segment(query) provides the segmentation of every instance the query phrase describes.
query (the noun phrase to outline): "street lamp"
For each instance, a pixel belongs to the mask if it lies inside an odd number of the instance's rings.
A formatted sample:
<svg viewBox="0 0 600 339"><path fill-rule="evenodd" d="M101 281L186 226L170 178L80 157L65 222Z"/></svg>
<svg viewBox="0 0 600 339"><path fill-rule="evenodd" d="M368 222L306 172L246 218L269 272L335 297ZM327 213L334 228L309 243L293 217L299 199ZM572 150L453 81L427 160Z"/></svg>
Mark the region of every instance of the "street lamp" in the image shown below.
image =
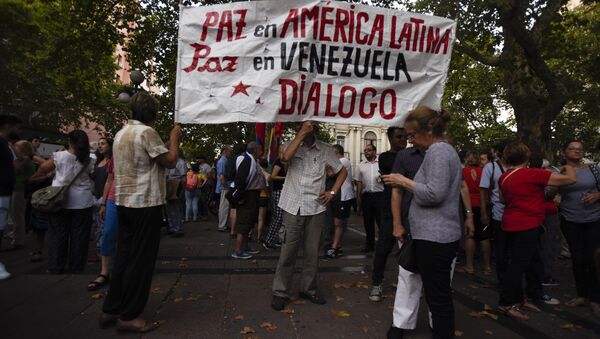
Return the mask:
<svg viewBox="0 0 600 339"><path fill-rule="evenodd" d="M141 71L136 69L136 70L131 71L130 76L131 83L133 84L133 88L125 87L122 92L118 96L118 100L126 104L127 104L132 96L136 93L140 91L146 91L140 84L146 79Z"/></svg>

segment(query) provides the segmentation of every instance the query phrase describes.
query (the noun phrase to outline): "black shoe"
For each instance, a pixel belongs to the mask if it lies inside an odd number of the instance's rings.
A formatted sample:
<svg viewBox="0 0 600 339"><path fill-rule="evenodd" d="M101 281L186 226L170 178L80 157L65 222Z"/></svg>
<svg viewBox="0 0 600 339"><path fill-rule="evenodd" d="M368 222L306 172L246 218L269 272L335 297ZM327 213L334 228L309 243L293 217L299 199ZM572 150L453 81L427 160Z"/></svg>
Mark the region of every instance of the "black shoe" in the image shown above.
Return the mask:
<svg viewBox="0 0 600 339"><path fill-rule="evenodd" d="M359 251L362 253L366 253L373 252L374 250L374 248L372 247L364 247Z"/></svg>
<svg viewBox="0 0 600 339"><path fill-rule="evenodd" d="M289 298L276 296L273 296L271 306L274 310L279 311L283 310L289 301Z"/></svg>
<svg viewBox="0 0 600 339"><path fill-rule="evenodd" d="M184 237L184 233L182 232L175 232L171 234L171 237L174 238L179 238Z"/></svg>
<svg viewBox="0 0 600 339"><path fill-rule="evenodd" d="M300 292L299 295L299 297L303 299L308 300L312 303L320 305L322 305L326 304L326 300L323 298L315 294L316 295L311 295L306 293Z"/></svg>
<svg viewBox="0 0 600 339"><path fill-rule="evenodd" d="M391 326L387 333L387 339L402 339L403 337L403 333L404 333L403 329L398 328Z"/></svg>

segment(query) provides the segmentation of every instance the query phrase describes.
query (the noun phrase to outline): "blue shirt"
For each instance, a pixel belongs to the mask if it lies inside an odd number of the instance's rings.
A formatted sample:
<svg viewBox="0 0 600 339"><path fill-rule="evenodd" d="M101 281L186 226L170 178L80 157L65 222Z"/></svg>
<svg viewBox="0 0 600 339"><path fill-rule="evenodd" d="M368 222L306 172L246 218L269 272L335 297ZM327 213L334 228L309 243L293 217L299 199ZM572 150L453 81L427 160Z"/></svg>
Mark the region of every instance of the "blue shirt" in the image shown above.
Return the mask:
<svg viewBox="0 0 600 339"><path fill-rule="evenodd" d="M221 176L225 176L226 165L228 160L226 156L222 156L218 161L216 167L216 173L217 179L216 177L215 193L219 194L223 191L223 186L220 178Z"/></svg>

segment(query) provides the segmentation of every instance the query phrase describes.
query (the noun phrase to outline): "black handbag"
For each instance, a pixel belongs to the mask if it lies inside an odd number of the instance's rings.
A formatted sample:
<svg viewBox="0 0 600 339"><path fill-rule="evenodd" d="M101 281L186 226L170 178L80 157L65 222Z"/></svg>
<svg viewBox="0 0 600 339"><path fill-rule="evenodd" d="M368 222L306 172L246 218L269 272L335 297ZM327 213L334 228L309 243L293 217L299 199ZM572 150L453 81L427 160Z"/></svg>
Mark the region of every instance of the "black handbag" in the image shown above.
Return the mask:
<svg viewBox="0 0 600 339"><path fill-rule="evenodd" d="M404 239L400 248L398 255L398 264L404 269L413 273L419 273L417 266L416 259L416 245L410 234L407 234Z"/></svg>

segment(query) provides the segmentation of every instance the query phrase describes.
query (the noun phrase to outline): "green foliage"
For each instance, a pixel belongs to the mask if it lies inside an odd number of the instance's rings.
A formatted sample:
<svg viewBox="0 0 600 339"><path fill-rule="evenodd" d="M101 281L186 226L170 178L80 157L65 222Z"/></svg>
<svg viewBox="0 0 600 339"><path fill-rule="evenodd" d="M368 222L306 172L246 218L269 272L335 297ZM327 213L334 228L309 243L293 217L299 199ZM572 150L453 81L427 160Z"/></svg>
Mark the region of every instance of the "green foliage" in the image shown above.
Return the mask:
<svg viewBox="0 0 600 339"><path fill-rule="evenodd" d="M125 116L120 105L115 99L119 89L114 80L116 68L114 52L116 45L124 42L125 28L135 20L138 7L135 0L115 0L111 1L73 0L36 1L0 0L0 39L2 46L0 56L0 76L3 80L0 84L0 108L7 113L17 113L33 125L45 126L57 129L69 125L79 126L82 118L103 124L110 129L118 125Z"/></svg>

